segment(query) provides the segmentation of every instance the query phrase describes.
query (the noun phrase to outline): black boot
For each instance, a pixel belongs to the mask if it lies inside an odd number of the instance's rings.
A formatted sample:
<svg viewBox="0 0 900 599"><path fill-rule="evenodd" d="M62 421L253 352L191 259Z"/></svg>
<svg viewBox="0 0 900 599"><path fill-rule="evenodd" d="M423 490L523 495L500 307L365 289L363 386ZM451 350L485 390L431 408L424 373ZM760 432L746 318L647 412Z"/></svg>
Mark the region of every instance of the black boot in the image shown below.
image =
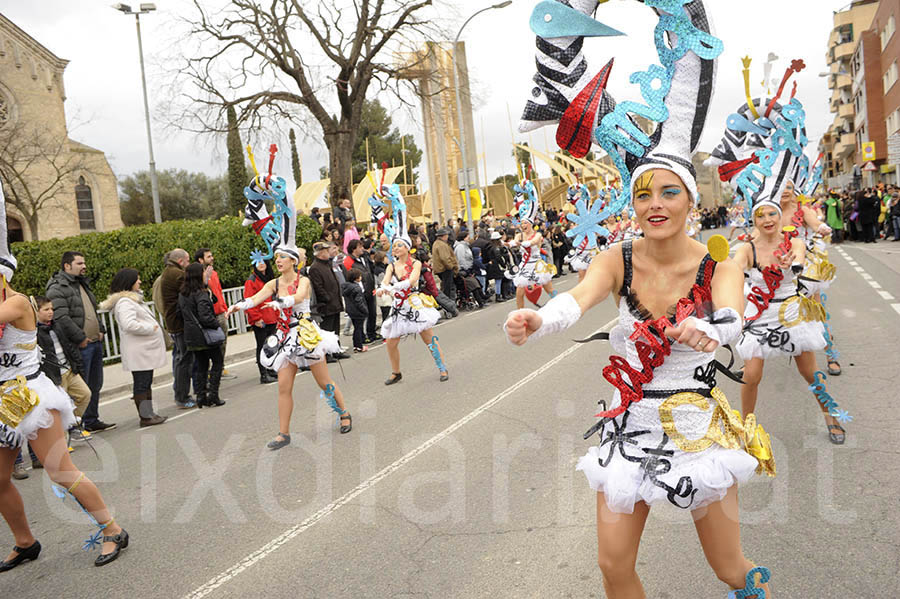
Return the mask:
<svg viewBox="0 0 900 599"><path fill-rule="evenodd" d="M226 401L219 399L219 391L222 374L222 369L215 369L209 373L209 383L206 396L206 405L212 407L225 405Z"/></svg>
<svg viewBox="0 0 900 599"><path fill-rule="evenodd" d="M161 424L165 422L167 418L159 415L154 412L152 402L152 392L137 393L133 398L140 418L140 428L152 426Z"/></svg>

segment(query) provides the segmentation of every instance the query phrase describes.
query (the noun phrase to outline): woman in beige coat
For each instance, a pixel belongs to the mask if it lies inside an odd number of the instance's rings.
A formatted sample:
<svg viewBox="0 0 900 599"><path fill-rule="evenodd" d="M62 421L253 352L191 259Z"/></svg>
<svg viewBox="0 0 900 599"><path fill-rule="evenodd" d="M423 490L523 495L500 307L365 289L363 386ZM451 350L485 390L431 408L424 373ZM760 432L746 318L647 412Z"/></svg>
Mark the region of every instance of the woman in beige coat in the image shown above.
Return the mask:
<svg viewBox="0 0 900 599"><path fill-rule="evenodd" d="M118 325L121 357L124 370L131 372L133 379L133 398L139 414L141 428L165 423L166 417L154 413L152 401L152 392L153 370L167 365L166 351L163 331L151 312L143 303L143 296L140 288L141 282L137 269L123 268L117 272L111 283L110 296L101 304L101 308L108 310L113 314Z"/></svg>

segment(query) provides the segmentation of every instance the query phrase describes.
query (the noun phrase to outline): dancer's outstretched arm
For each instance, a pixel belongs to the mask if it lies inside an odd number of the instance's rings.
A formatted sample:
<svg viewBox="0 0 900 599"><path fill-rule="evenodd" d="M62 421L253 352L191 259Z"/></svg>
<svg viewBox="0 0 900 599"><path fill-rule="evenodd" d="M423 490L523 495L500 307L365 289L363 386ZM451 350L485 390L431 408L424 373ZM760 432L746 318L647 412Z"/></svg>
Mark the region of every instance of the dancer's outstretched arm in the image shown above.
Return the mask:
<svg viewBox="0 0 900 599"><path fill-rule="evenodd" d="M559 294L538 311L523 309L511 312L504 326L509 341L516 345L523 345L531 336L536 338L568 328L578 320L582 314L608 297L611 291L616 288L622 267L621 247L615 247L600 254L593 259L585 277L572 291Z"/></svg>

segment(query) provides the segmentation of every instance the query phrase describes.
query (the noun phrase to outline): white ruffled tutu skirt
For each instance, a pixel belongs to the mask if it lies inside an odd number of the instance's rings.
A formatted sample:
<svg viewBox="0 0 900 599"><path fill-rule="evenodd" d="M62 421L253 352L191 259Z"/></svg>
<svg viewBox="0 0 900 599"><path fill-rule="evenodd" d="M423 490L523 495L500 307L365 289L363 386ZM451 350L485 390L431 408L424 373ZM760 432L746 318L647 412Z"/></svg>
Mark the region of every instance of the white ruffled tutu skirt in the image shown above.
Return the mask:
<svg viewBox="0 0 900 599"><path fill-rule="evenodd" d="M384 339L398 338L410 335L414 335L431 328L439 321L440 317L436 301L429 295L421 293L413 293L402 300L397 299L392 307L389 318L384 321L381 328L381 334Z"/></svg>
<svg viewBox="0 0 900 599"><path fill-rule="evenodd" d="M542 286L548 283L556 273L556 266L541 260L528 263L520 267L518 272L513 279L513 282L516 287Z"/></svg>
<svg viewBox="0 0 900 599"><path fill-rule="evenodd" d="M61 388L57 386L44 374L40 373L36 378L27 381L26 386L37 395L38 401L24 417L14 428L0 421L0 448L21 448L27 440L35 440L39 430L52 426L53 420L52 410L60 414L63 432L76 424L74 406L71 399Z"/></svg>
<svg viewBox="0 0 900 599"><path fill-rule="evenodd" d="M649 505L668 504L684 509L693 510L723 499L732 485L749 481L761 463L736 443L731 448L712 442L701 450L691 445L710 436L710 425L717 406L716 400L691 393L692 401L704 404L705 409L690 403L670 408L671 421L668 432L663 427L660 408L663 404L671 405L671 398L644 397L640 402L631 404L625 413L605 422L599 433L601 445L592 447L578 462L576 469L584 473L592 489L603 493L609 510L618 513L633 513L635 503L643 501Z"/></svg>
<svg viewBox="0 0 900 599"><path fill-rule="evenodd" d="M744 361L756 358L766 359L772 356L783 355L796 356L807 351L820 351L826 346L825 313L821 304L810 298L800 295L793 295L781 302L772 302L758 319L746 323L735 349Z"/></svg>
<svg viewBox="0 0 900 599"><path fill-rule="evenodd" d="M576 272L586 271L590 265L595 256L599 254L600 249L594 247L593 249L577 253L576 253L570 257L567 257L566 261Z"/></svg>
<svg viewBox="0 0 900 599"><path fill-rule="evenodd" d="M260 354L260 362L263 367L273 370L278 371L288 362L300 367L304 367L317 363L325 358L326 354L335 354L343 351L337 335L332 332L322 330L314 321L302 319L291 325L288 331L284 332L279 330L268 338Z"/></svg>

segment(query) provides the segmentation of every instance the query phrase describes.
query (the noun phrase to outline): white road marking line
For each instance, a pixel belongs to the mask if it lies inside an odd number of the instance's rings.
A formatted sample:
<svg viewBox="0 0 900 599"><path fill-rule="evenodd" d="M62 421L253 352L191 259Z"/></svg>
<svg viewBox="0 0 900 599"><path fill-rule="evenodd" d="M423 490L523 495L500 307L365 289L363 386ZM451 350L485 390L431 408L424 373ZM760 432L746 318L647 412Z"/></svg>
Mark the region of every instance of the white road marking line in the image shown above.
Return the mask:
<svg viewBox="0 0 900 599"><path fill-rule="evenodd" d="M882 286L869 275L862 267L858 266L856 262L851 259L842 248L836 248L839 253L848 261L866 282L884 299L888 301L891 301L895 299L892 294L882 289ZM900 314L900 304L895 303L890 305Z"/></svg>
<svg viewBox="0 0 900 599"><path fill-rule="evenodd" d="M583 346L579 344L575 344L545 364L448 427L358 485L336 500L322 508L298 524L292 527L224 572L217 576L187 595L184 599L201 599L271 554L325 517L333 513L388 476L401 468L454 432L554 366ZM617 317L596 331L608 331L619 320Z"/></svg>
<svg viewBox="0 0 900 599"><path fill-rule="evenodd" d="M857 262L852 260L848 260L848 264L849 264L852 266L858 266L858 264ZM847 257L845 256L844 256L845 258Z"/></svg>

